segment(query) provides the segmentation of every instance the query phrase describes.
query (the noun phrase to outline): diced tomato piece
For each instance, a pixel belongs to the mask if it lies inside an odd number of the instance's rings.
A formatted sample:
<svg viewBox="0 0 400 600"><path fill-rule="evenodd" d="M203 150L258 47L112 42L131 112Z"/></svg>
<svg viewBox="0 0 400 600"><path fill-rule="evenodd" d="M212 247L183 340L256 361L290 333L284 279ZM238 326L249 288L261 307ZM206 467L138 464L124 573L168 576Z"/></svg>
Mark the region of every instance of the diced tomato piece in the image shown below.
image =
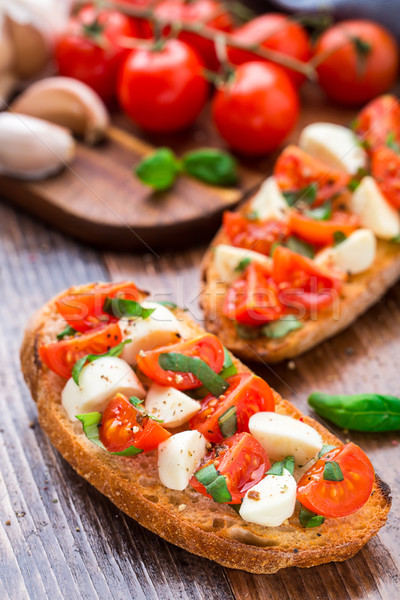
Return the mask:
<svg viewBox="0 0 400 600"><path fill-rule="evenodd" d="M358 216L344 212L338 211L334 212L329 220L317 220L299 212L292 210L288 215L288 227L293 234L312 244L321 245L333 245L335 241L335 233L338 232L342 233L347 237L360 225L360 220Z"/></svg>

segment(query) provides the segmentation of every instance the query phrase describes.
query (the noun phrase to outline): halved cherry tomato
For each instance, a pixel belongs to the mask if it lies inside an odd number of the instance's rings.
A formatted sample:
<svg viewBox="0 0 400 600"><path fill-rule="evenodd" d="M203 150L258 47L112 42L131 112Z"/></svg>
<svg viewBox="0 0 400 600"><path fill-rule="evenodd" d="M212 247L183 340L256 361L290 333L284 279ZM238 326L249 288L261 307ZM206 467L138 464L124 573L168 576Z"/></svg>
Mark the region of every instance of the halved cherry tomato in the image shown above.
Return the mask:
<svg viewBox="0 0 400 600"><path fill-rule="evenodd" d="M227 504L235 504L239 503L249 489L256 484L263 478L265 473L270 467L270 462L266 452L256 439L248 433L240 433L223 440L223 443L217 446L204 458L197 471L212 464L220 474L225 476L227 487L231 495L231 499ZM204 485L197 481L194 474L190 480L190 485L196 490L207 497L211 497L206 491Z"/></svg>
<svg viewBox="0 0 400 600"><path fill-rule="evenodd" d="M232 283L227 292L224 304L223 311L224 315L231 319L243 324L255 326L264 324L281 318L284 308L279 300L279 288L272 278L270 270L262 265L252 262L247 268L243 276L239 279Z"/></svg>
<svg viewBox="0 0 400 600"><path fill-rule="evenodd" d="M99 429L99 436L101 441L109 452L120 452L126 449L132 445L146 452L153 450L162 442L169 438L171 434L159 424L155 421L135 408L123 394L118 393L114 397L107 405L104 411Z"/></svg>
<svg viewBox="0 0 400 600"><path fill-rule="evenodd" d="M273 271L272 275L280 290L279 299L285 306L291 307L302 306L308 311L318 310L327 307L332 303L338 292L341 286L341 280L333 275L328 271L318 266L310 259L300 255L285 247L280 246L275 249L273 257Z"/></svg>
<svg viewBox="0 0 400 600"><path fill-rule="evenodd" d="M308 510L327 517L342 517L353 513L361 508L366 502L370 496L374 481L374 469L367 455L356 444L349 443L329 452L316 462L303 476L300 480L297 487L297 498ZM324 480L323 475L325 466L328 461L335 461L339 466L345 478L341 481L332 481Z"/></svg>
<svg viewBox="0 0 400 600"><path fill-rule="evenodd" d="M400 154L399 154L391 148L382 146L373 152L371 166L372 174L375 178L382 193L385 197L395 208L400 209Z"/></svg>
<svg viewBox="0 0 400 600"><path fill-rule="evenodd" d="M205 334L191 340L174 344L138 354L137 359L137 363L140 369L151 379L161 385L173 387L180 390L184 390L193 389L202 385L198 378L191 373L167 371L160 366L158 361L160 354L171 352L180 353L188 356L200 358L205 362L217 373L221 371L224 360L224 347L217 337L212 334Z"/></svg>
<svg viewBox="0 0 400 600"><path fill-rule="evenodd" d="M399 99L392 95L387 94L374 99L362 109L355 120L354 129L356 133L369 150L374 150L379 147L386 145L389 136L393 136L393 141L400 143L400 103Z"/></svg>
<svg viewBox="0 0 400 600"><path fill-rule="evenodd" d="M271 388L264 380L250 373L240 373L230 377L226 380L230 386L226 392L220 398L215 398L212 394L208 394L201 403L201 410L189 422L190 428L197 430L205 436L207 440L213 443L219 443L224 437L220 430L219 419L228 409L235 406L236 412L235 418L237 425L236 433L249 432L248 425L250 417L254 414L261 411L275 411L275 401Z"/></svg>
<svg viewBox="0 0 400 600"><path fill-rule="evenodd" d="M113 347L120 343L122 339L121 331L117 323L113 323L93 330L87 333L65 340L41 346L39 349L39 354L42 361L53 371L62 377L67 378L71 376L72 369L77 360L88 354L93 354L98 355L106 353Z"/></svg>
<svg viewBox="0 0 400 600"><path fill-rule="evenodd" d="M75 292L73 291L67 293L56 302L57 310L74 329L81 332L85 332L90 329L98 327L103 323L112 322L119 319L103 311L104 302L107 297L114 298L121 298L137 301L140 297L140 293L134 283L126 281L121 283L109 284L96 284Z"/></svg>
<svg viewBox="0 0 400 600"><path fill-rule="evenodd" d="M237 213L225 211L223 218L223 227L232 245L239 247L250 249L269 256L272 245L278 241L283 241L289 234L287 226L284 221L256 221L250 220Z"/></svg>
<svg viewBox="0 0 400 600"><path fill-rule="evenodd" d="M283 192L295 192L303 189L313 184L316 184L316 197L313 204L316 206L330 199L345 190L350 178L348 174L331 168L294 145L289 145L282 152L275 163L274 172L278 185Z"/></svg>
<svg viewBox="0 0 400 600"><path fill-rule="evenodd" d="M334 212L329 220L316 220L292 209L288 215L287 221L290 232L312 244L321 245L333 245L335 241L334 234L340 232L348 236L359 226L360 220L358 216L351 214L339 211Z"/></svg>

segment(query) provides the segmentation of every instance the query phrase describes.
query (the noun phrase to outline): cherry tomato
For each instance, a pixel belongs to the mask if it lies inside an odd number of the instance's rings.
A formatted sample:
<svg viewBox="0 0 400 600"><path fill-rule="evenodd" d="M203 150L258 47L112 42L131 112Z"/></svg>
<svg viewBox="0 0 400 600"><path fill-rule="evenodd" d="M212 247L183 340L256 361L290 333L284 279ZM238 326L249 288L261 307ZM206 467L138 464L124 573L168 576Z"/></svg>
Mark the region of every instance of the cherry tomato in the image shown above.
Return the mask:
<svg viewBox="0 0 400 600"><path fill-rule="evenodd" d="M75 292L71 291L56 301L57 310L74 329L80 332L85 332L90 329L97 327L102 323L115 321L119 319L103 311L105 298L122 298L136 301L140 299L140 293L134 283L126 281L114 284L97 284Z"/></svg>
<svg viewBox="0 0 400 600"><path fill-rule="evenodd" d="M135 37L146 39L151 39L153 36L153 28L151 24L148 19L136 17L129 17L133 24L136 33ZM132 7L140 9L151 9L153 4L154 4L153 0L118 0L118 4L125 4Z"/></svg>
<svg viewBox="0 0 400 600"><path fill-rule="evenodd" d="M131 119L138 123L143 129L153 132L161 133L174 132L189 126L196 118L204 106L208 96L209 85L202 73L202 64L195 51L182 41L174 39L166 40L161 50L144 48L132 51L125 62L121 72L118 95L122 107Z"/></svg>
<svg viewBox="0 0 400 600"><path fill-rule="evenodd" d="M273 279L277 283L280 290L279 299L286 307L304 307L306 311L312 311L322 309L330 305L335 298L341 286L341 282L339 278L334 276L328 271L319 267L310 259L300 255L283 246L280 246L275 249L273 256Z"/></svg>
<svg viewBox="0 0 400 600"><path fill-rule="evenodd" d="M270 462L264 449L254 437L248 433L238 433L230 438L224 439L222 443L214 448L203 460L197 471L212 464L220 474L225 476L227 487L231 495L231 500L227 503L232 504L240 503L248 489L255 485L263 478L265 473L270 467ZM194 474L190 480L190 485L196 490L207 497L211 497L206 491L204 485L197 481Z"/></svg>
<svg viewBox="0 0 400 600"><path fill-rule="evenodd" d="M311 58L311 52L309 38L305 29L299 24L292 20L286 15L279 13L268 13L255 18L234 31L232 35L232 39L237 42L252 45L256 45L262 48L270 49L290 57L306 62ZM238 65L251 61L264 60L250 51L238 49L231 46L228 50L228 57L233 64ZM304 75L288 68L282 67L295 85L299 86L305 79Z"/></svg>
<svg viewBox="0 0 400 600"><path fill-rule="evenodd" d="M356 215L338 211L334 212L329 220L317 220L293 210L288 213L287 221L290 232L312 244L321 245L333 245L335 241L334 233L340 232L347 236L351 234L360 224L360 219Z"/></svg>
<svg viewBox="0 0 400 600"><path fill-rule="evenodd" d="M162 347L149 351L141 353L137 356L137 363L140 369L151 379L161 385L168 386L181 390L193 389L202 385L198 378L191 373L167 371L160 366L158 361L160 354L171 352L181 353L187 356L196 357L201 359L205 362L217 373L221 371L224 360L224 347L217 337L208 333L187 341Z"/></svg>
<svg viewBox="0 0 400 600"><path fill-rule="evenodd" d="M58 40L55 50L55 57L60 75L71 77L82 81L94 89L106 102L110 103L116 92L118 73L123 61L130 51L120 45L120 38L125 37L137 37L137 32L129 18L116 11L98 10L92 6L85 6L75 17L71 18L67 29Z"/></svg>
<svg viewBox="0 0 400 600"><path fill-rule="evenodd" d="M92 354L99 355L107 352L122 341L122 337L120 329L117 323L113 323L72 338L41 346L39 350L40 359L53 371L62 377L68 379L76 362L85 355Z"/></svg>
<svg viewBox="0 0 400 600"><path fill-rule="evenodd" d="M249 62L241 65L237 68L232 78L222 87L217 90L212 102L212 111L214 122L220 134L233 149L240 153L252 156L263 155L277 148L283 141L293 128L297 120L299 111L299 100L298 95L291 81L283 69L271 63L255 62Z"/></svg>
<svg viewBox="0 0 400 600"><path fill-rule="evenodd" d="M223 227L232 245L252 250L268 256L274 243L284 240L289 234L287 226L284 221L254 221L246 218L237 213L225 211L223 218Z"/></svg>
<svg viewBox="0 0 400 600"><path fill-rule="evenodd" d="M275 320L280 319L284 312L284 308L279 299L279 288L272 278L270 270L259 264L252 262L247 268L243 276L239 279L232 283L227 292L223 308L223 314L230 319L246 325L255 326L259 326Z"/></svg>
<svg viewBox="0 0 400 600"><path fill-rule="evenodd" d="M107 405L104 411L99 429L99 436L100 440L108 451L113 452L120 452L128 448L132 445L146 452L153 450L162 442L169 438L171 434L159 424L155 421L135 408L124 395L118 393L114 397Z"/></svg>
<svg viewBox="0 0 400 600"><path fill-rule="evenodd" d="M226 380L230 386L226 392L220 398L216 398L212 394L208 394L201 403L201 410L189 422L190 428L197 430L205 436L207 440L213 443L219 443L224 437L219 425L219 418L233 406L236 410L235 418L237 424L236 433L249 432L248 423L251 416L259 411L275 411L275 402L271 387L262 379L249 373L241 373L231 376Z"/></svg>
<svg viewBox="0 0 400 600"><path fill-rule="evenodd" d="M374 481L374 470L368 456L354 443L349 443L329 452L316 462L303 476L298 483L297 492L297 498L308 510L327 517L341 517L349 515L360 509L367 501L370 496ZM323 478L325 464L330 461L335 461L339 466L345 478L341 481L328 481Z"/></svg>
<svg viewBox="0 0 400 600"><path fill-rule="evenodd" d="M184 24L195 25L203 24L203 28L214 30L228 32L232 30L233 24L232 18L222 3L215 0L193 0L189 2L182 0L163 0L154 7L155 15L169 23L180 22ZM214 42L195 33L182 31L177 38L185 42L195 50L201 57L207 67L212 70L217 70L219 63L216 55ZM164 30L164 34L168 34L171 28L167 26Z"/></svg>
<svg viewBox="0 0 400 600"><path fill-rule="evenodd" d="M400 103L399 99L392 95L387 94L374 99L361 110L356 119L354 129L368 150L372 151L381 146L385 146L390 135L395 143L400 143Z"/></svg>
<svg viewBox="0 0 400 600"><path fill-rule="evenodd" d="M328 96L336 102L347 105L357 105L365 102L389 89L394 83L397 76L399 64L399 51L396 41L389 31L376 23L359 20L350 20L341 22L333 26L320 36L315 48L315 58L321 61L317 69L320 85Z"/></svg>
<svg viewBox="0 0 400 600"><path fill-rule="evenodd" d="M283 192L296 192L314 184L316 189L316 197L313 204L318 205L341 193L345 190L350 179L349 175L326 165L294 145L289 145L282 152L275 163L274 172L278 185Z"/></svg>
<svg viewBox="0 0 400 600"><path fill-rule="evenodd" d="M380 189L380 190L385 197L395 208L400 209L400 155L394 150L390 148L382 146L382 147L373 152L371 166L372 174L376 180Z"/></svg>

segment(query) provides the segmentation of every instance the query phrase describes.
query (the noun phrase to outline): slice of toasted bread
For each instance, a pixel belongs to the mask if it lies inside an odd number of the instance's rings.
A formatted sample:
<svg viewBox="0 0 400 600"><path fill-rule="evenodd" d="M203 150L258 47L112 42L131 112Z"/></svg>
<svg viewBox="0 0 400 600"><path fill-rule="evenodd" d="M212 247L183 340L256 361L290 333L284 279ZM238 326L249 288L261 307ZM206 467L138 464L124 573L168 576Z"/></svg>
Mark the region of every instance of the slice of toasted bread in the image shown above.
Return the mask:
<svg viewBox="0 0 400 600"><path fill-rule="evenodd" d="M156 452L138 455L132 458L119 457L108 454L85 437L80 423L71 423L61 403L61 391L66 382L41 364L37 349L44 343L56 340L56 335L66 324L56 312L54 298L34 317L28 326L21 350L22 369L27 383L37 404L40 424L56 448L75 470L105 495L122 510L141 524L169 541L191 552L208 558L228 567L247 570L256 573L272 573L289 566L308 567L335 560L344 560L355 554L385 523L391 502L389 487L377 477L369 500L360 510L352 515L338 519L327 518L318 529L302 528L298 518L299 506L291 518L281 526L269 528L246 522L227 505L218 504L194 491L189 485L182 493L163 487L158 477ZM299 410L275 393L276 411L297 418L302 416ZM182 321L185 336L189 337L201 333L202 329L180 310L175 312ZM303 420L321 433L325 443L339 445L340 441L317 422L305 416ZM248 369L235 359L236 366L242 371Z"/></svg>
<svg viewBox="0 0 400 600"><path fill-rule="evenodd" d="M319 312L316 319L305 320L302 327L279 339L269 339L263 336L253 339L241 339L238 335L234 322L225 316L222 309L228 286L220 280L214 264L213 248L220 244L231 244L222 227L213 240L203 259L202 266L202 287L200 301L204 314L206 329L219 337L224 344L235 354L245 360L274 363L297 356L312 348L324 340L338 333L347 327L372 305L378 301L384 294L400 277L400 253L398 244L381 240L378 241L376 258L371 268L361 274L350 276L343 286L339 300L334 307ZM248 212L251 199L240 208L241 215Z"/></svg>

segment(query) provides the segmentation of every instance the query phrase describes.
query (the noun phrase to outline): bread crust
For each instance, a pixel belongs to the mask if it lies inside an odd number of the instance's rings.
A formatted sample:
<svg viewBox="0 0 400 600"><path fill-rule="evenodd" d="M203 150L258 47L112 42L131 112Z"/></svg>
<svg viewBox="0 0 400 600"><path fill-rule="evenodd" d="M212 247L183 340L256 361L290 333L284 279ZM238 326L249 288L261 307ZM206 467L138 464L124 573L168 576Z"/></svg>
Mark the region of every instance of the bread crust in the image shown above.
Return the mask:
<svg viewBox="0 0 400 600"><path fill-rule="evenodd" d="M169 490L162 485L157 476L157 458L155 452L137 455L133 458L118 457L106 453L85 437L80 423L74 424L69 421L61 403L61 392L65 382L41 363L37 350L40 345L55 340L55 336L64 326L63 320L56 314L54 298L38 312L28 325L21 349L22 370L38 409L39 422L55 447L77 472L111 500L115 505L142 525L170 542L196 554L215 561L226 567L267 574L288 566L309 567L332 561L342 561L354 555L385 523L391 502L390 489L377 476L370 499L357 513L341 519L328 519L317 529L305 529L298 523L298 506L293 517L280 527L268 528L245 522L228 505L220 505L194 491L190 486L182 492ZM274 392L277 411L300 419L301 412ZM175 312L182 321L186 336L198 334L204 331L182 311ZM326 443L340 445L340 441L317 422L305 415L304 421L317 429ZM250 370L235 359L241 370Z"/></svg>

